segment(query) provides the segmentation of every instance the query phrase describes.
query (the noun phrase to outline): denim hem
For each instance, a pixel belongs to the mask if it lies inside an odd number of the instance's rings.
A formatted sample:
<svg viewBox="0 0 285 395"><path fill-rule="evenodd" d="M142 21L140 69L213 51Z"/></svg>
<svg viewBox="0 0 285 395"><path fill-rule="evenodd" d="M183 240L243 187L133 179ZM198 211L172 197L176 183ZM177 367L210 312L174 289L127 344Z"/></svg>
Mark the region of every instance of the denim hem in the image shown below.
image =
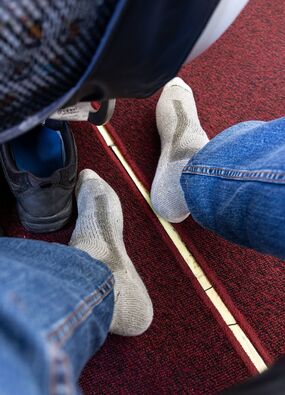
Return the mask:
<svg viewBox="0 0 285 395"><path fill-rule="evenodd" d="M46 337L48 341L53 343L58 346L62 346L73 334L78 327L89 317L95 307L99 304L112 292L114 284L114 278L112 274L104 283L93 292L80 301L75 307L75 309L53 326L53 328L46 333Z"/></svg>
<svg viewBox="0 0 285 395"><path fill-rule="evenodd" d="M264 170L246 170L230 169L213 167L209 166L199 165L186 165L183 170L183 174L189 174L202 175L216 177L224 178L232 180L250 181L254 181L270 183L285 184L285 172L280 171Z"/></svg>

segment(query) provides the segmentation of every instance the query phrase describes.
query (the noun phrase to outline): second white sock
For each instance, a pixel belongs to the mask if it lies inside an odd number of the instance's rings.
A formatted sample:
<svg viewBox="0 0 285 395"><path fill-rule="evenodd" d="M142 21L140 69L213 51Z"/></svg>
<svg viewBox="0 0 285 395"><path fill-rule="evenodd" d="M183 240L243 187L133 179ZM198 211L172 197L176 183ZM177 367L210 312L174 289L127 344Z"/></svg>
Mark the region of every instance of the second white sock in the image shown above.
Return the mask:
<svg viewBox="0 0 285 395"><path fill-rule="evenodd" d="M85 169L80 173L76 189L76 193L78 209L78 217L75 228L70 241L70 245L87 252L90 256L103 262L112 270L115 281L114 291L115 303L113 317L110 329L110 332L125 336L135 336L141 334L148 329L152 321L153 315L153 310L152 303L145 286L128 255L126 251L123 239L123 214L119 198L111 186L91 170Z"/></svg>
<svg viewBox="0 0 285 395"><path fill-rule="evenodd" d="M154 210L163 218L170 222L177 223L182 221L187 218L190 213L188 208L180 182L182 171L185 166L194 154L200 150L209 140L206 134L200 124L192 91L190 87L180 78L176 77L165 86L159 99L156 109L156 118L158 130L161 141L161 153L155 175L151 190L151 200Z"/></svg>

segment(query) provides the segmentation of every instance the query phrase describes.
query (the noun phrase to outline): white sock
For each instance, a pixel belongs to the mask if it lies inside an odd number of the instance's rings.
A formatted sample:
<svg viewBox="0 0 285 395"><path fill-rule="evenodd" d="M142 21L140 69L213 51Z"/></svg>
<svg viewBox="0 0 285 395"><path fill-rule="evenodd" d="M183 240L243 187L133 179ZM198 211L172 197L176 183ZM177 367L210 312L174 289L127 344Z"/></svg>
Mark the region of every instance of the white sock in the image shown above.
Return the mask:
<svg viewBox="0 0 285 395"><path fill-rule="evenodd" d="M199 121L195 102L191 88L180 78L176 77L165 85L156 107L156 118L158 130L161 141L161 153L151 191L151 200L154 211L167 221L177 223L183 221L190 214L180 182L182 171L185 166L194 154L202 148L209 140L206 134L202 128Z"/></svg>
<svg viewBox="0 0 285 395"><path fill-rule="evenodd" d="M87 252L90 256L103 262L108 266L113 273L115 281L114 291L115 293L115 302L113 318L111 323L110 332L125 336L134 336L139 335L146 331L152 322L153 314L153 310L152 303L144 284L129 257L126 251L123 239L123 215L121 205L118 197L112 188L92 170L86 169L80 173L76 189L76 194L78 209L78 217L75 228L70 241L70 245Z"/></svg>

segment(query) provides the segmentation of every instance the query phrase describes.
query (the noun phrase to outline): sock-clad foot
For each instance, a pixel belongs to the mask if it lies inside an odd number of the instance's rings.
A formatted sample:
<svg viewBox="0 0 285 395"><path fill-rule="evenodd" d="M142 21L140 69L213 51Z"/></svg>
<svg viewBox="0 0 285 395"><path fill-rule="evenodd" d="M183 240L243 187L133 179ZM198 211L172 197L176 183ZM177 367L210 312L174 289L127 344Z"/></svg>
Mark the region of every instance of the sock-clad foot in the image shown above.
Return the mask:
<svg viewBox="0 0 285 395"><path fill-rule="evenodd" d="M146 331L152 322L153 314L152 303L145 286L130 259L126 251L123 239L123 217L121 205L118 197L112 188L92 170L86 169L80 173L76 189L76 194L78 209L78 217L75 228L70 241L70 245L85 251L92 257L105 263L112 270L115 280L115 302L113 318L111 323L110 332L125 336L134 336L139 335Z"/></svg>
<svg viewBox="0 0 285 395"><path fill-rule="evenodd" d="M190 213L188 208L180 182L182 171L185 166L195 153L199 151L209 140L206 134L202 128L199 121L194 98L191 88L180 78L176 77L165 86L159 99L156 109L156 120L161 142L161 153L151 191L151 201L155 212L168 221L176 223L182 221L187 218Z"/></svg>

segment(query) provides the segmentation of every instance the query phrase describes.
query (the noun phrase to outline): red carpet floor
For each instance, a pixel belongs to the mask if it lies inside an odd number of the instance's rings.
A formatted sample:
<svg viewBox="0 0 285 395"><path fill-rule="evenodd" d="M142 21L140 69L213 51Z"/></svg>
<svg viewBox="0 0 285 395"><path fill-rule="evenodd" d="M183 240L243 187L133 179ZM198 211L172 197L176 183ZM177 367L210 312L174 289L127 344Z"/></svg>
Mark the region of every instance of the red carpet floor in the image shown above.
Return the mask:
<svg viewBox="0 0 285 395"><path fill-rule="evenodd" d="M212 48L192 63L181 70L180 75L193 88L202 125L211 138L224 129L238 122L252 119L267 120L284 115L285 92L284 69L285 38L284 31L285 8L284 0L251 0L236 22ZM233 245L198 226L190 219L176 227L189 249L203 268L259 351L267 363L285 351L284 329L285 315L284 301L285 297L285 263ZM115 115L109 129L119 147L143 183L149 188L153 178L160 151L160 145L155 123L155 108L159 93L152 98L145 100L122 100L118 103Z"/></svg>
<svg viewBox="0 0 285 395"><path fill-rule="evenodd" d="M153 213L132 183L110 149L101 145L101 137L87 124L76 124L74 130L79 150L79 168L92 168L107 180L117 192L122 201L125 223L124 235L128 252L147 286L154 304L154 321L149 331L139 338L124 338L117 336L110 336L100 352L90 361L81 377L81 385L85 394L152 394L189 393L197 395L215 394L254 373L254 368L226 325L220 319L180 257L172 247ZM5 231L11 236L36 237L24 231L15 219L12 209L2 213L1 221L5 224ZM36 238L64 243L68 242L74 222L61 231ZM4 207L9 207L9 202L7 198Z"/></svg>

